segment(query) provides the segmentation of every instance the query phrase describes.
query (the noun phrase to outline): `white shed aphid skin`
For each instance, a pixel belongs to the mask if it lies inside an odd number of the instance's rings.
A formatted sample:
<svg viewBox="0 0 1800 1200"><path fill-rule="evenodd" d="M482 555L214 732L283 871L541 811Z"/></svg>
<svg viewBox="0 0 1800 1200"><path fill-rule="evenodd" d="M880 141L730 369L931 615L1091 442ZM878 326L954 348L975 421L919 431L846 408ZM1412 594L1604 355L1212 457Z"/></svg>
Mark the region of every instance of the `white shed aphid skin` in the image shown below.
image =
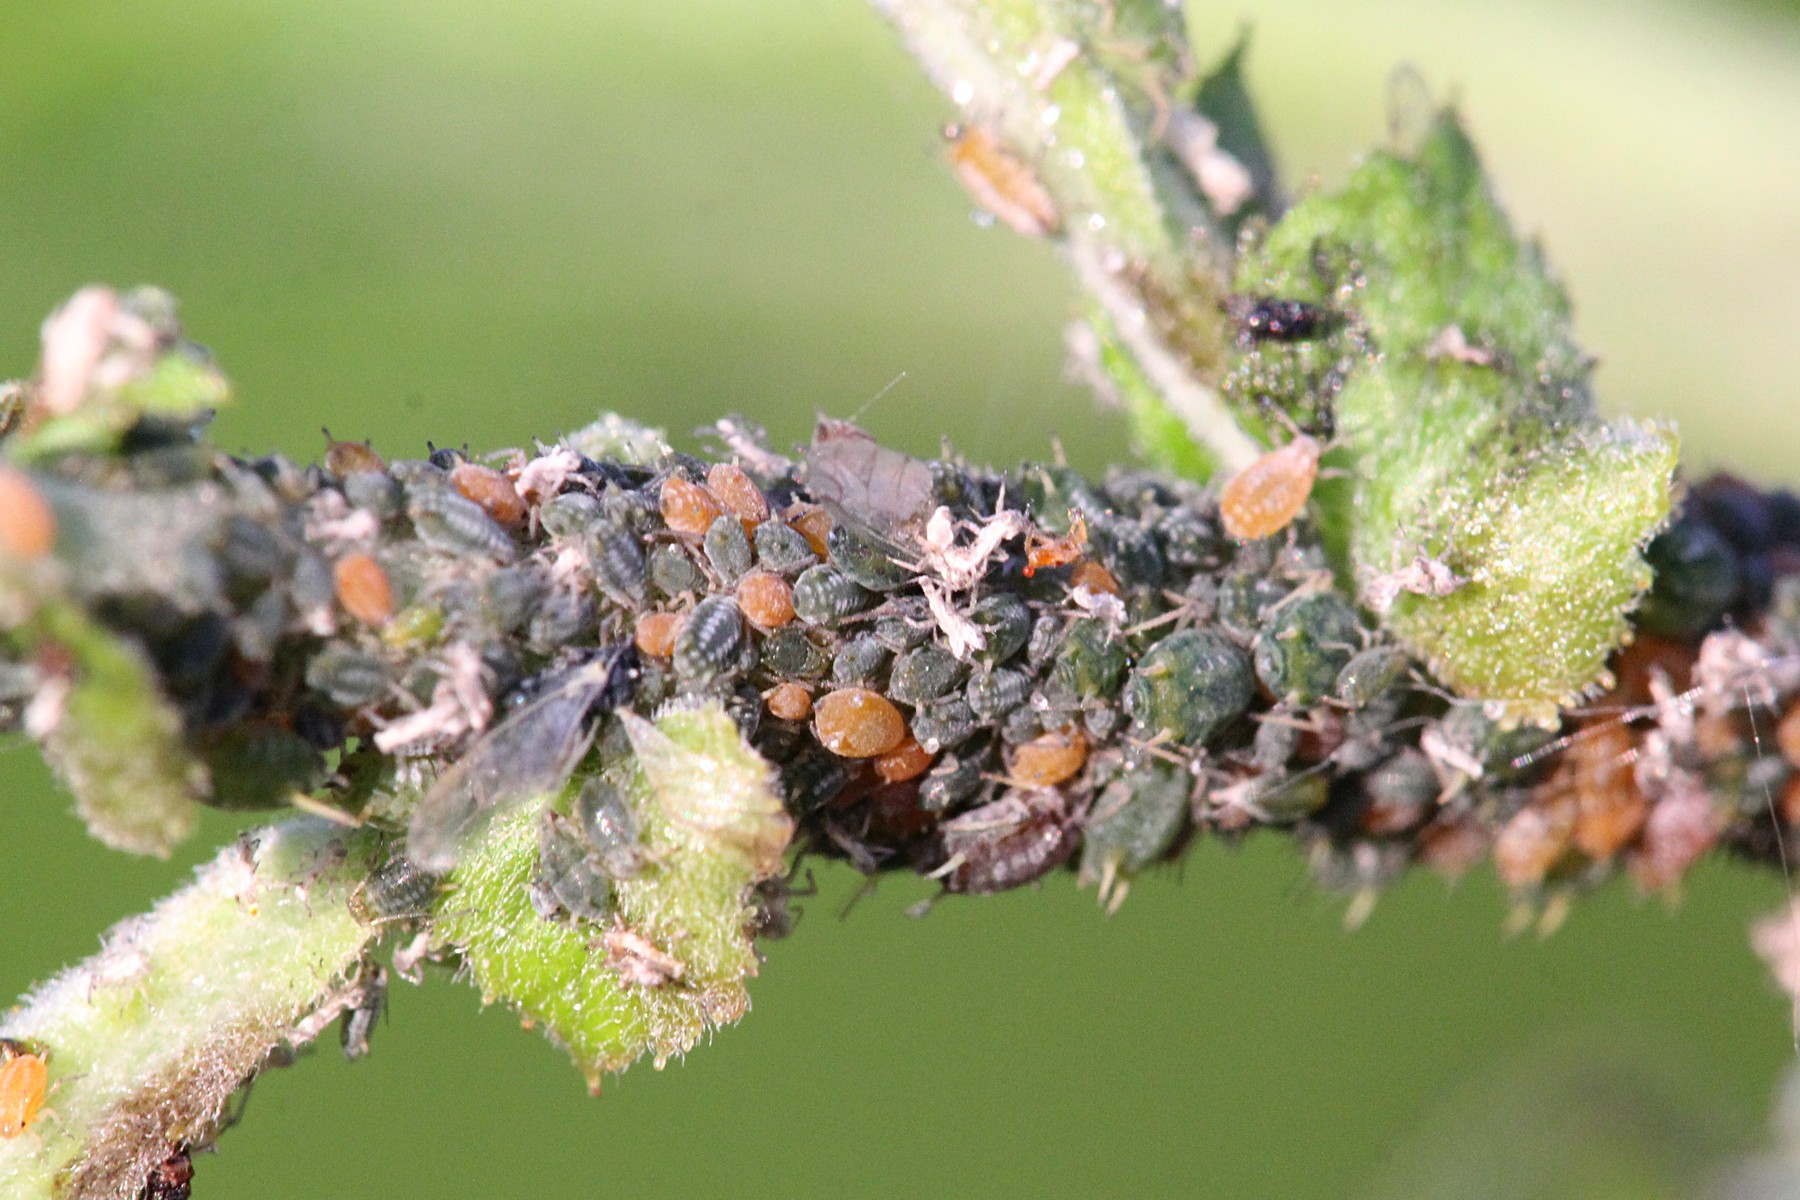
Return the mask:
<svg viewBox="0 0 1800 1200"><path fill-rule="evenodd" d="M520 804L543 799L563 786L586 754L593 737L592 717L629 701L639 672L635 647L629 642L605 649L567 673L550 688L492 728L435 782L412 816L408 833L408 855L422 868L441 872L455 866L460 849L495 816Z"/></svg>

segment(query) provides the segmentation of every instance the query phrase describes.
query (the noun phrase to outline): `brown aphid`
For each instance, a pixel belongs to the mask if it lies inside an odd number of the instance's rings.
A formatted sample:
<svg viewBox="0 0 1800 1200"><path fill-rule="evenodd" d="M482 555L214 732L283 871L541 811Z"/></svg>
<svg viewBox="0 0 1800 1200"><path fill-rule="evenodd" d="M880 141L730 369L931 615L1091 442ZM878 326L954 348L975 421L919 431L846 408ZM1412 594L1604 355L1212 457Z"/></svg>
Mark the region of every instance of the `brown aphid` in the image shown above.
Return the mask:
<svg viewBox="0 0 1800 1200"><path fill-rule="evenodd" d="M1522 809L1506 822L1495 839L1493 854L1496 871L1502 881L1515 889L1540 885L1566 854L1571 842L1577 809L1571 798L1560 795Z"/></svg>
<svg viewBox="0 0 1800 1200"><path fill-rule="evenodd" d="M724 510L718 499L705 489L677 475L672 475L664 481L660 494L660 511L665 523L672 532L686 537L703 538L707 531Z"/></svg>
<svg viewBox="0 0 1800 1200"><path fill-rule="evenodd" d="M1301 434L1243 469L1226 484L1220 498L1220 516L1228 535L1241 540L1263 539L1284 530L1301 512L1312 492L1323 448L1315 438Z"/></svg>
<svg viewBox="0 0 1800 1200"><path fill-rule="evenodd" d="M393 590L386 571L374 557L366 553L357 552L345 556L334 563L333 574L337 599L355 620L372 627L384 626L395 614L396 606Z"/></svg>
<svg viewBox="0 0 1800 1200"><path fill-rule="evenodd" d="M327 428L322 431L328 442L323 463L329 471L340 478L359 472L384 472L387 465L381 455L373 450L370 443L343 441L335 439Z"/></svg>
<svg viewBox="0 0 1800 1200"><path fill-rule="evenodd" d="M874 759L873 766L877 775L886 783L898 783L917 778L931 766L935 756L924 750L914 738L908 736L894 749Z"/></svg>
<svg viewBox="0 0 1800 1200"><path fill-rule="evenodd" d="M0 1039L0 1138L10 1139L19 1136L36 1120L43 1106L48 1090L48 1074L46 1057L28 1050L25 1046L7 1039Z"/></svg>
<svg viewBox="0 0 1800 1200"><path fill-rule="evenodd" d="M1630 730L1618 721L1607 721L1590 727L1573 745L1547 787L1559 784L1572 790L1578 809L1572 837L1576 848L1594 860L1608 860L1634 841L1644 826L1648 813L1648 800L1638 785L1632 763L1633 740Z"/></svg>
<svg viewBox="0 0 1800 1200"><path fill-rule="evenodd" d="M833 522L829 512L821 507L812 507L788 516L790 526L800 533L817 556L822 560L828 556L827 538L833 526Z"/></svg>
<svg viewBox="0 0 1800 1200"><path fill-rule="evenodd" d="M1009 779L1015 786L1032 789L1052 787L1071 778L1081 770L1087 758L1088 742L1083 732L1074 729L1064 732L1050 732L1017 746L1012 753L1009 766Z"/></svg>
<svg viewBox="0 0 1800 1200"><path fill-rule="evenodd" d="M807 719L813 712L812 692L802 684L787 681L774 686L765 697L765 702L770 714L778 719L797 722Z"/></svg>
<svg viewBox="0 0 1800 1200"><path fill-rule="evenodd" d="M653 612L644 614L637 619L634 640L639 652L652 657L665 658L672 656L675 641L685 620L683 614L663 612Z"/></svg>
<svg viewBox="0 0 1800 1200"><path fill-rule="evenodd" d="M57 527L54 513L48 501L26 474L12 467L0 466L0 550L18 560L35 560L49 553L56 542Z"/></svg>
<svg viewBox="0 0 1800 1200"><path fill-rule="evenodd" d="M791 585L780 577L766 571L752 571L743 576L736 589L736 598L738 606L748 620L759 629L767 631L783 627L792 622L795 616Z"/></svg>
<svg viewBox="0 0 1800 1200"><path fill-rule="evenodd" d="M820 742L833 753L850 758L871 758L889 753L898 747L907 735L906 722L896 706L879 693L864 688L848 687L830 692L815 703L814 728Z"/></svg>
<svg viewBox="0 0 1800 1200"><path fill-rule="evenodd" d="M1052 235L1060 228L1060 215L1048 190L1038 181L1030 165L1003 147L993 133L981 126L948 126L943 130L948 143L947 159L977 205L1023 235L1038 237Z"/></svg>
<svg viewBox="0 0 1800 1200"><path fill-rule="evenodd" d="M710 467L707 474L706 488L724 506L724 510L743 522L746 533L751 533L755 527L768 519L770 514L767 499L751 478L738 466L728 463L717 463Z"/></svg>
<svg viewBox="0 0 1800 1200"><path fill-rule="evenodd" d="M1091 592L1108 594L1118 597L1123 597L1124 589L1110 571L1101 564L1091 559L1083 559L1074 567L1069 580L1071 590L1085 586Z"/></svg>
<svg viewBox="0 0 1800 1200"><path fill-rule="evenodd" d="M505 528L515 529L523 524L528 512L528 506L506 474L488 467L465 460L458 463L451 472L451 482L459 493L482 508L495 522Z"/></svg>
<svg viewBox="0 0 1800 1200"><path fill-rule="evenodd" d="M947 868L942 877L947 892L982 894L1007 890L1037 880L1068 859L1078 839L1069 817L1066 799L1056 790L1013 792L943 823L941 828Z"/></svg>

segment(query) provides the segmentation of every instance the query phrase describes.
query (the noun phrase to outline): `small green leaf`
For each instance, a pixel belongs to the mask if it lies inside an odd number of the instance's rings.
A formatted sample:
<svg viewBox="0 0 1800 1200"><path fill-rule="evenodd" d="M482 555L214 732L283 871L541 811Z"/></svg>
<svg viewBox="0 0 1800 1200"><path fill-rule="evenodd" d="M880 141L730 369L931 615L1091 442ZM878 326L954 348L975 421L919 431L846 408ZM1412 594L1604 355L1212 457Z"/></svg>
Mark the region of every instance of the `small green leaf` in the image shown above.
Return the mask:
<svg viewBox="0 0 1800 1200"><path fill-rule="evenodd" d="M691 1048L708 1030L737 1020L749 1006L743 980L755 972L750 887L779 870L793 827L774 791L771 770L717 704L669 713L654 724L624 715L635 756L606 768L638 823L647 870L616 884L616 910L611 927L543 919L527 897L538 853L536 824L543 805L527 804L495 823L455 870L437 927L438 938L461 949L487 1001L505 999L567 1049L595 1089L603 1072L622 1070L647 1051L660 1063Z"/></svg>
<svg viewBox="0 0 1800 1200"><path fill-rule="evenodd" d="M1572 338L1569 300L1533 245L1518 240L1486 186L1478 158L1454 114L1445 110L1411 157L1378 151L1341 188L1298 203L1239 268L1240 292L1308 301L1342 315L1329 347L1268 341L1244 357L1227 392L1243 403L1259 391L1253 381L1311 379L1309 363L1341 357L1351 370L1330 404L1351 487L1319 490L1326 525L1341 527L1363 599L1386 612L1388 627L1446 683L1513 720L1548 721L1601 679L1606 657L1625 634L1624 618L1650 580L1639 551L1667 517L1677 442L1669 429L1596 415L1588 384L1590 361ZM1460 583L1447 592L1417 585L1405 572L1422 558L1446 566ZM1298 387L1274 397L1303 422L1319 398Z"/></svg>

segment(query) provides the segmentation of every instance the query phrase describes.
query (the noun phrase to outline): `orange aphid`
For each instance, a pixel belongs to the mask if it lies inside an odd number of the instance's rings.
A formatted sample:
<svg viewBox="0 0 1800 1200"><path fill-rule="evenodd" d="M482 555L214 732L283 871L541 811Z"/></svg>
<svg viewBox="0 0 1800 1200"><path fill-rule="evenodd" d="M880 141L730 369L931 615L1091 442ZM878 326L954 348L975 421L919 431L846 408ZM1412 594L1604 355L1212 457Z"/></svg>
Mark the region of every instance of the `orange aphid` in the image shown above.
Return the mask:
<svg viewBox="0 0 1800 1200"><path fill-rule="evenodd" d="M360 472L380 472L386 470L386 463L380 454L374 451L368 442L341 441L333 438L327 428L324 433L328 441L325 457L325 467L333 474L341 477Z"/></svg>
<svg viewBox="0 0 1800 1200"><path fill-rule="evenodd" d="M751 623L762 630L772 630L789 624L795 617L791 586L779 576L763 571L753 571L746 574L739 582L736 589L736 599L739 608Z"/></svg>
<svg viewBox="0 0 1800 1200"><path fill-rule="evenodd" d="M1571 842L1576 816L1576 807L1571 798L1561 794L1519 810L1500 830L1494 844L1493 853L1496 870L1502 881L1513 887L1528 887L1540 884L1566 853Z"/></svg>
<svg viewBox="0 0 1800 1200"><path fill-rule="evenodd" d="M1304 508L1316 480L1322 449L1318 441L1302 433L1287 444L1272 451L1247 466L1227 483L1220 497L1220 512L1225 531L1236 539L1251 540L1268 537L1286 528Z"/></svg>
<svg viewBox="0 0 1800 1200"><path fill-rule="evenodd" d="M48 1089L47 1062L43 1056L21 1050L8 1042L0 1051L6 1056L0 1063L0 1137L9 1139L19 1136L33 1123L42 1108Z"/></svg>
<svg viewBox="0 0 1800 1200"><path fill-rule="evenodd" d="M916 778L927 770L933 761L934 755L924 750L914 738L908 736L894 750L875 758L873 764L875 772L886 783L897 783Z"/></svg>
<svg viewBox="0 0 1800 1200"><path fill-rule="evenodd" d="M1035 531L1027 534L1026 543L1027 562L1022 573L1029 578L1041 569L1060 567L1080 559L1085 551L1087 533L1084 516L1074 512L1068 534L1058 536Z"/></svg>
<svg viewBox="0 0 1800 1200"><path fill-rule="evenodd" d="M1800 767L1800 703L1797 703L1786 712L1777 725L1775 733L1777 744L1785 760L1792 766Z"/></svg>
<svg viewBox="0 0 1800 1200"><path fill-rule="evenodd" d="M864 688L848 687L829 692L814 705L814 729L820 741L832 753L851 758L872 758L894 751L907 736L905 720L894 704L878 693Z"/></svg>
<svg viewBox="0 0 1800 1200"><path fill-rule="evenodd" d="M672 654L675 640L685 620L681 614L662 612L651 612L638 617L634 641L641 652L652 657L668 657Z"/></svg>
<svg viewBox="0 0 1800 1200"><path fill-rule="evenodd" d="M822 559L828 556L827 539L833 524L830 513L820 506L789 516L789 525L803 536L816 555Z"/></svg>
<svg viewBox="0 0 1800 1200"><path fill-rule="evenodd" d="M1071 590L1085 586L1089 591L1122 597L1124 593L1122 587L1112 573L1099 563L1090 559L1084 559L1075 566L1069 581Z"/></svg>
<svg viewBox="0 0 1800 1200"><path fill-rule="evenodd" d="M802 721L811 715L813 708L811 691L802 684L788 681L777 685L766 695L765 702L770 714L779 719L791 721Z"/></svg>
<svg viewBox="0 0 1800 1200"><path fill-rule="evenodd" d="M1052 787L1069 779L1080 771L1087 757L1088 745L1086 737L1077 729L1060 733L1052 731L1015 747L1010 762L1009 779L1015 786L1034 789Z"/></svg>
<svg viewBox="0 0 1800 1200"><path fill-rule="evenodd" d="M955 172L978 205L1025 236L1046 236L1057 231L1061 217L1048 190L1039 182L1030 166L1004 148L994 134L979 126L952 126L943 131L949 143L946 154Z"/></svg>
<svg viewBox="0 0 1800 1200"><path fill-rule="evenodd" d="M24 473L13 468L0 466L0 548L11 557L27 560L43 557L54 547L57 531L54 512L40 491Z"/></svg>
<svg viewBox="0 0 1800 1200"><path fill-rule="evenodd" d="M719 463L708 468L706 488L724 505L724 509L744 522L746 533L752 532L755 527L768 519L769 513L767 499L751 478L740 468L733 464Z"/></svg>
<svg viewBox="0 0 1800 1200"><path fill-rule="evenodd" d="M355 619L369 626L382 626L395 615L396 607L392 587L385 571L377 560L369 554L360 552L347 555L334 564L333 571L336 594L343 607Z"/></svg>
<svg viewBox="0 0 1800 1200"><path fill-rule="evenodd" d="M1597 860L1610 859L1638 837L1648 814L1648 800L1637 784L1632 762L1633 737L1623 722L1609 721L1593 726L1571 746L1567 757L1548 786L1571 786L1578 806L1572 841L1582 853Z"/></svg>
<svg viewBox="0 0 1800 1200"><path fill-rule="evenodd" d="M481 507L495 522L508 529L516 528L523 524L528 511L526 503L508 477L497 470L463 460L451 472L451 482L458 492Z"/></svg>
<svg viewBox="0 0 1800 1200"><path fill-rule="evenodd" d="M724 512L719 500L705 489L679 476L673 475L664 480L660 495L660 508L662 517L671 531L689 537L703 537L715 519Z"/></svg>

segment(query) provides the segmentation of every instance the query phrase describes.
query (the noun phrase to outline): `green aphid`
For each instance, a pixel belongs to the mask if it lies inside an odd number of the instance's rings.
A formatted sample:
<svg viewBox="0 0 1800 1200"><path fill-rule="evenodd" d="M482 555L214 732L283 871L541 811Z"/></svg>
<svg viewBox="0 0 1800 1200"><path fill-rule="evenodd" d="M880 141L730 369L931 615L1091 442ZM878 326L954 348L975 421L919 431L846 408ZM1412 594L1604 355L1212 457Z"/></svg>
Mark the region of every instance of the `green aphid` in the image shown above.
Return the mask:
<svg viewBox="0 0 1800 1200"><path fill-rule="evenodd" d="M685 594L697 594L706 590L707 582L705 576L684 547L673 543L665 543L656 546L648 555L647 570L649 581L663 596L671 598Z"/></svg>
<svg viewBox="0 0 1800 1200"><path fill-rule="evenodd" d="M736 517L728 514L715 518L703 538L703 550L717 575L728 586L734 585L751 568L753 553L749 537L744 531L742 522Z"/></svg>
<svg viewBox="0 0 1800 1200"><path fill-rule="evenodd" d="M916 577L915 573L898 563L892 553L873 538L853 530L848 524L835 524L827 536L826 543L832 563L864 587L879 592L893 591L909 585Z"/></svg>
<svg viewBox="0 0 1800 1200"><path fill-rule="evenodd" d="M1080 619L1071 624L1056 655L1052 675L1053 686L1067 695L1082 699L1110 696L1116 692L1129 663L1127 652L1121 640L1105 622L1095 619Z"/></svg>
<svg viewBox="0 0 1800 1200"><path fill-rule="evenodd" d="M792 575L818 563L817 557L803 535L781 520L762 521L756 528L753 539L756 559L762 569L776 574Z"/></svg>
<svg viewBox="0 0 1800 1200"><path fill-rule="evenodd" d="M803 630L790 627L774 631L761 642L759 649L760 668L770 676L780 679L819 680L831 670L832 660Z"/></svg>
<svg viewBox="0 0 1800 1200"><path fill-rule="evenodd" d="M892 699L911 705L918 706L936 699L952 689L959 682L965 667L944 648L929 644L907 651L896 660L889 678L888 693Z"/></svg>
<svg viewBox="0 0 1800 1200"><path fill-rule="evenodd" d="M693 609L676 638L672 653L672 661L677 676L687 681L704 682L716 679L736 670L744 644L744 622L735 601L731 597L715 596L702 601Z"/></svg>
<svg viewBox="0 0 1800 1200"><path fill-rule="evenodd" d="M929 754L959 745L973 735L979 727L979 722L967 703L959 696L952 695L938 700L916 712L912 724L912 735Z"/></svg>
<svg viewBox="0 0 1800 1200"><path fill-rule="evenodd" d="M969 614L971 622L984 633L985 644L973 653L977 661L992 666L1000 666L1026 647L1031 635L1032 622L1029 608L1023 600L1009 593L998 593L981 599Z"/></svg>
<svg viewBox="0 0 1800 1200"><path fill-rule="evenodd" d="M1114 912L1125 898L1131 876L1165 855L1184 826L1189 809L1190 777L1180 769L1164 763L1148 763L1126 773L1103 789L1086 821L1080 876L1082 883L1096 882L1100 903Z"/></svg>
<svg viewBox="0 0 1800 1200"><path fill-rule="evenodd" d="M984 669L972 673L965 688L965 697L970 707L981 720L991 722L1003 717L1023 704L1030 694L1033 682L1031 677L1022 672L1008 668Z"/></svg>
<svg viewBox="0 0 1800 1200"><path fill-rule="evenodd" d="M879 687L891 657L890 649L872 634L864 634L846 640L834 657L832 667L833 682L839 686Z"/></svg>
<svg viewBox="0 0 1800 1200"><path fill-rule="evenodd" d="M1350 709L1361 709L1389 691L1405 676L1409 666L1408 656L1397 647L1377 645L1353 655L1338 674L1333 687L1333 695Z"/></svg>
<svg viewBox="0 0 1800 1200"><path fill-rule="evenodd" d="M1347 666L1360 640L1360 627L1350 603L1335 592L1321 592L1303 596L1272 611L1253 645L1256 676L1281 703L1310 706L1332 691L1340 672Z"/></svg>
<svg viewBox="0 0 1800 1200"><path fill-rule="evenodd" d="M1239 718L1247 709L1254 693L1254 673L1248 655L1222 635L1209 630L1188 630L1167 637L1143 657L1132 672L1124 690L1124 707L1139 735L1146 739L1164 737L1183 747L1197 748Z"/></svg>
<svg viewBox="0 0 1800 1200"><path fill-rule="evenodd" d="M324 694L335 703L345 708L354 708L372 703L387 694L393 678L387 662L376 656L334 644L322 648L307 665L305 679L308 686Z"/></svg>
<svg viewBox="0 0 1800 1200"><path fill-rule="evenodd" d="M801 621L811 625L834 628L847 618L865 610L875 601L875 596L835 565L821 564L803 572L793 586L792 601L796 615Z"/></svg>

